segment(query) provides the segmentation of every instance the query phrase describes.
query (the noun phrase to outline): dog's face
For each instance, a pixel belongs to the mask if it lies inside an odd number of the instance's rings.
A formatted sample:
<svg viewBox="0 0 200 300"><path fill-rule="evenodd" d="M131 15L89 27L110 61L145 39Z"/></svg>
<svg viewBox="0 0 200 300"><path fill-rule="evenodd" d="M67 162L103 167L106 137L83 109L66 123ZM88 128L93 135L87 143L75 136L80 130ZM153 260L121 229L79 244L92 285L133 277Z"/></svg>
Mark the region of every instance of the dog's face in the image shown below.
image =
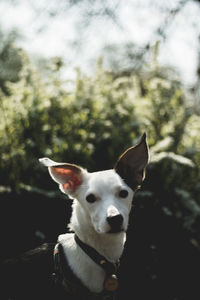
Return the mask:
<svg viewBox="0 0 200 300"><path fill-rule="evenodd" d="M118 233L127 230L130 211L134 192L142 182L145 174L145 170L148 160L148 148L146 142L146 137L144 134L140 143L134 147L130 148L123 154L119 158L114 169L90 173L78 166L66 163L57 163L47 158L39 159L43 164L48 167L51 176L59 185L61 191L77 199L81 207L89 218L88 222L90 222L97 233Z"/></svg>
<svg viewBox="0 0 200 300"><path fill-rule="evenodd" d="M117 233L122 231L126 231L128 224L128 219L131 207L132 200L134 192L122 179L116 172L115 170L108 170L97 172L84 174L83 182L79 189L77 190L76 194L76 198L87 213L90 218L92 225L96 232L101 233Z"/></svg>

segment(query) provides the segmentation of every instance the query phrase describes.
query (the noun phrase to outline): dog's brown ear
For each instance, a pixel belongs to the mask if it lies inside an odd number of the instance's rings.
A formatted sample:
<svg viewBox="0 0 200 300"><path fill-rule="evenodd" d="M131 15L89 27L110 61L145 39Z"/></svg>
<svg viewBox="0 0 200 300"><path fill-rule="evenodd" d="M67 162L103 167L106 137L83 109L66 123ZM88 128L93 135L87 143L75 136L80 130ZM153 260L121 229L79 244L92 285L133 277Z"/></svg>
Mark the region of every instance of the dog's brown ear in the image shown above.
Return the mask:
<svg viewBox="0 0 200 300"><path fill-rule="evenodd" d="M149 153L147 144L146 139L146 134L144 133L141 139L141 140L135 147L131 147L120 156L115 166L115 170L126 183L126 184L134 190L136 190L141 184L145 177L145 168L148 162L149 158Z"/></svg>
<svg viewBox="0 0 200 300"><path fill-rule="evenodd" d="M48 167L49 172L54 181L56 181L59 185L62 192L67 193L73 193L81 184L83 180L82 171L82 169L76 165L72 164L64 163L58 163L48 158L42 158L38 160L45 166Z"/></svg>

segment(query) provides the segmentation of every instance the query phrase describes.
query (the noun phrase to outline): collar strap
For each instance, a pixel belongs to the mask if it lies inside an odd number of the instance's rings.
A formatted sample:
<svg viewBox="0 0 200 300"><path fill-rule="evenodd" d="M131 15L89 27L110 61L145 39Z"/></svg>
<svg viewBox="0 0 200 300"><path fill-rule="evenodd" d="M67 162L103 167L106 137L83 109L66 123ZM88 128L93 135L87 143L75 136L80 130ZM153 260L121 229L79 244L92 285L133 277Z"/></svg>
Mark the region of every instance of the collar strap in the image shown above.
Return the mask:
<svg viewBox="0 0 200 300"><path fill-rule="evenodd" d="M101 267L102 267L106 274L109 275L116 274L119 266L119 261L116 263L115 264L108 261L105 257L100 254L92 247L80 240L80 239L75 233L74 238L76 242L85 253L97 264Z"/></svg>

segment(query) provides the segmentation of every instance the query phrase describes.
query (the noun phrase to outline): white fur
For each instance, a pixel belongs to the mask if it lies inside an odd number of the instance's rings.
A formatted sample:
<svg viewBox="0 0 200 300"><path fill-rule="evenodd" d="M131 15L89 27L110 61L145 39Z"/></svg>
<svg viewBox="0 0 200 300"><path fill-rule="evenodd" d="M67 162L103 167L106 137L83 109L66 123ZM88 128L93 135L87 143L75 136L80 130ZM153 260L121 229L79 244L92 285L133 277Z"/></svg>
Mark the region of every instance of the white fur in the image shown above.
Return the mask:
<svg viewBox="0 0 200 300"><path fill-rule="evenodd" d="M113 170L90 173L84 170L83 173L83 182L79 188L71 195L74 199L73 204L73 208L71 220L69 226L79 237L85 243L93 247L110 261L115 262L119 259L123 251L126 238L126 233L133 195L133 191L129 188L117 173ZM103 288L103 284L105 277L104 271L85 254L74 241L73 234L65 234L59 236L58 240L62 243L63 247L71 268L74 272L89 289L93 292L101 292ZM120 213L123 217L122 231L118 233L109 233L110 227L106 219L107 217L116 215ZM92 192L98 199L93 203L88 203L86 200L86 196ZM122 189L126 189L130 194L126 198L120 198L119 193Z"/></svg>

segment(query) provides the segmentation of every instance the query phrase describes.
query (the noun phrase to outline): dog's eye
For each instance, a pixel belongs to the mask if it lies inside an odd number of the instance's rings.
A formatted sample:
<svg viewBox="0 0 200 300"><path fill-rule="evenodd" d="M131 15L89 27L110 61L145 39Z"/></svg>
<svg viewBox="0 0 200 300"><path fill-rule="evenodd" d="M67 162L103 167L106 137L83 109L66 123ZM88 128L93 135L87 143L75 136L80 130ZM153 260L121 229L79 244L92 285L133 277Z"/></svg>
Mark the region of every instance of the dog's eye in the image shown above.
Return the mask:
<svg viewBox="0 0 200 300"><path fill-rule="evenodd" d="M128 195L128 191L126 190L121 190L119 193L119 197L124 198L126 198Z"/></svg>
<svg viewBox="0 0 200 300"><path fill-rule="evenodd" d="M87 202L92 203L96 201L96 198L94 194L89 194L86 198Z"/></svg>

